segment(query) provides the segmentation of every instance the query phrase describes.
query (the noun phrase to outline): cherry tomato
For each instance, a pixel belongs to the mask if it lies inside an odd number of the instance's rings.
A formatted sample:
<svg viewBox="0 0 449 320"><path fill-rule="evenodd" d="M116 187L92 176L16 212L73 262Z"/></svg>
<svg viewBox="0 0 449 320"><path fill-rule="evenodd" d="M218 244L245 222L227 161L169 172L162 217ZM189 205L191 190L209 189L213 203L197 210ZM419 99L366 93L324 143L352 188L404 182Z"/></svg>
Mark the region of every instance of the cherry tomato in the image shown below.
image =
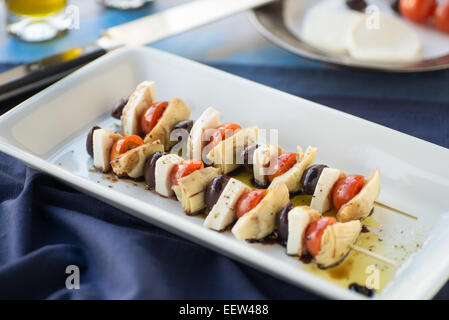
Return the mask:
<svg viewBox="0 0 449 320"><path fill-rule="evenodd" d="M200 160L195 160L191 159L193 160L188 160L182 161L173 167L172 171L171 172L171 181L173 185L178 185L178 180L183 177L188 175L193 172L200 169L204 168L204 163Z"/></svg>
<svg viewBox="0 0 449 320"><path fill-rule="evenodd" d="M293 167L298 160L300 156L296 153L284 153L286 154L282 154L278 157L275 169L276 170L274 174L268 176L269 180L270 181L286 172L292 167Z"/></svg>
<svg viewBox="0 0 449 320"><path fill-rule="evenodd" d="M243 194L238 200L236 204L236 214L237 218L239 218L257 206L264 197L266 195L267 191L266 189L256 189Z"/></svg>
<svg viewBox="0 0 449 320"><path fill-rule="evenodd" d="M332 197L334 208L338 210L346 203L348 202L355 196L360 192L365 184L365 178L360 175L350 175L346 177L339 179L335 184L332 191Z"/></svg>
<svg viewBox="0 0 449 320"><path fill-rule="evenodd" d="M306 230L305 237L306 247L309 253L313 256L318 255L321 245L321 239L324 232L327 227L331 225L336 223L336 219L333 217L323 217L316 220L310 224L308 226Z"/></svg>
<svg viewBox="0 0 449 320"><path fill-rule="evenodd" d="M167 107L169 102L165 101L161 102L155 103L146 108L142 114L140 120L141 129L144 133L145 135L149 133L156 125L158 121Z"/></svg>
<svg viewBox="0 0 449 320"><path fill-rule="evenodd" d="M446 0L439 3L434 13L434 21L437 28L446 33L449 33L449 1L447 0Z"/></svg>
<svg viewBox="0 0 449 320"><path fill-rule="evenodd" d="M144 144L144 142L141 137L140 137L136 135L129 135L117 140L113 145L110 152L110 160L112 160L116 158L122 154L132 149L142 145Z"/></svg>
<svg viewBox="0 0 449 320"><path fill-rule="evenodd" d="M435 8L436 4L436 0L400 0L399 5L399 9L402 15L406 17L408 20L419 23L424 22L431 16Z"/></svg>
<svg viewBox="0 0 449 320"><path fill-rule="evenodd" d="M225 139L231 136L237 132L242 129L240 125L232 123L226 123L217 127L215 132L211 135L210 140L211 145L212 143L212 147L218 144L220 141Z"/></svg>

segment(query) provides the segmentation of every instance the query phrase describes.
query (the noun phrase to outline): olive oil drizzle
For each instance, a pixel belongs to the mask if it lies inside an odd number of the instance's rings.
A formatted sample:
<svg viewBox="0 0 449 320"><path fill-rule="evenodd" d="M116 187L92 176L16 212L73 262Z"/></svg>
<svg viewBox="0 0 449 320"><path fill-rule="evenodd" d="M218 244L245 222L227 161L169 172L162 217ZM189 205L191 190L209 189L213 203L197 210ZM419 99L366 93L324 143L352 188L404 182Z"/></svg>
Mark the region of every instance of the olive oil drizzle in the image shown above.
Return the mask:
<svg viewBox="0 0 449 320"><path fill-rule="evenodd" d="M360 285L364 285L369 277L367 270L373 267L379 272L379 279L378 287L374 289L378 294L382 290L393 277L396 268L384 263L380 262L373 258L352 250L351 249L346 258L338 265L332 268L326 269L322 269L317 266L310 257L296 257L302 263L298 266L320 277L328 280L347 289L352 284L356 283ZM380 238L376 234L369 232L368 227L373 228L379 228L380 224L371 217L367 217L363 222L365 232L361 233L357 242L358 246L374 252L375 248L380 254L386 246ZM260 187L255 184L251 173L245 169L241 167L229 175L254 189ZM277 233L275 232L261 240L248 242L263 245L276 245L285 246L277 237ZM290 201L296 206L309 205L313 197L309 195L296 194L291 196ZM206 210L198 214L192 216L204 219L208 213ZM335 210L331 210L323 214L323 216L336 216ZM115 182L118 180L114 175L109 174L104 177ZM141 185L145 187L143 182L129 181L136 185ZM231 231L232 225L223 231L226 232ZM149 190L156 194L155 190Z"/></svg>
<svg viewBox="0 0 449 320"><path fill-rule="evenodd" d="M345 288L354 283L365 285L371 274L366 271L378 272L379 278L375 291L379 293L393 277L396 268L385 263L380 262L373 258L351 249L346 258L338 265L332 268L326 269L320 269L316 264L312 263L313 259L307 259L307 257L299 257L298 259L302 262L300 267L322 278L324 278ZM378 236L373 233L369 232L368 227L377 227L380 225L371 217L369 217L362 222L364 226L364 232L360 234L357 244L360 247L373 252L375 249L381 253L386 245ZM246 184L252 188L258 188L253 182L252 174L244 168L241 168L230 175L234 178ZM310 205L312 199L311 195L294 194L290 200L294 206ZM282 244L274 239L274 233L267 237L268 244ZM332 209L322 215L324 216L336 216L336 211ZM258 241L249 241L252 243L264 244L265 238Z"/></svg>

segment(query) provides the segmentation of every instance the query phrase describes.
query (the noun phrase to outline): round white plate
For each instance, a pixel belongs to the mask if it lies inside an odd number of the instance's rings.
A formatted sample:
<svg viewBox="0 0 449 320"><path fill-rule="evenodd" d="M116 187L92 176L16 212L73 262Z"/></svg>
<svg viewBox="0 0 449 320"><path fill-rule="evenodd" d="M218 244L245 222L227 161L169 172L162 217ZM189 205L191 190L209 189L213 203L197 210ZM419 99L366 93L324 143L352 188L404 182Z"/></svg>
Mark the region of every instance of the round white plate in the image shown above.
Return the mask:
<svg viewBox="0 0 449 320"><path fill-rule="evenodd" d="M434 30L434 27L428 26L417 26L407 22L418 34L422 40L424 51L422 60L418 62L408 63L382 63L361 61L353 58L348 55L341 55L325 52L315 48L302 41L299 37L301 24L305 11L313 5L318 0L306 0L298 1L294 0L297 5L291 7L291 0L279 1L258 8L250 12L250 19L260 33L281 47L293 53L306 58L333 64L356 68L378 70L392 72L419 72L446 69L449 68L449 36ZM284 11L286 5L289 5L288 13ZM390 8L380 8L384 11Z"/></svg>

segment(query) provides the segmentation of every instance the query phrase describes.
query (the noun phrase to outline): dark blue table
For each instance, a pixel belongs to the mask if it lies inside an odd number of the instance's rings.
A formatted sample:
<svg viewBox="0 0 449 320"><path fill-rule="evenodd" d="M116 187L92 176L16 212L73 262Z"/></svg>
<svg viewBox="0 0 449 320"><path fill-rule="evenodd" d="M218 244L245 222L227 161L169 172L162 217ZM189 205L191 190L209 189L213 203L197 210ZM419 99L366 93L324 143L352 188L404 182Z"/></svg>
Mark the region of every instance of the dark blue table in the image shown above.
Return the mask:
<svg viewBox="0 0 449 320"><path fill-rule="evenodd" d="M284 299L318 298L313 294L294 287L139 220L88 196L70 188L48 176L28 168L12 158L0 153L0 298L75 298L126 299L130 298L241 299L263 298ZM293 94L313 100L443 146L449 148L449 71L415 74L390 74L344 69L299 58L266 41L253 30L244 13L194 31L158 42L154 47L184 56ZM100 30L115 24L127 21L184 1L158 1L139 10L126 12L104 9L94 1L80 0L70 2L79 6L81 13L81 28L70 32L62 38L43 44L25 44L0 33L0 70L78 45L94 41ZM67 290L65 268L69 265L80 266L81 280L80 290ZM438 293L437 298L449 298L449 284ZM275 106L281 113L283 106Z"/></svg>

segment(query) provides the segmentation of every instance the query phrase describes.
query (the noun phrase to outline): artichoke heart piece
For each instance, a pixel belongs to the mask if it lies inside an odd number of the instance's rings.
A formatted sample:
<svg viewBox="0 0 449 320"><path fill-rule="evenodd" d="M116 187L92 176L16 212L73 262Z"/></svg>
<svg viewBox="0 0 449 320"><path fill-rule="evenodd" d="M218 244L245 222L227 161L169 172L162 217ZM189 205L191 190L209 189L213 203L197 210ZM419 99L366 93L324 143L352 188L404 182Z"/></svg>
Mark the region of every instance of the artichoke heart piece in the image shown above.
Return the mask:
<svg viewBox="0 0 449 320"><path fill-rule="evenodd" d="M178 98L174 98L169 101L169 104L154 128L147 134L144 140L145 143L153 142L159 139L164 146L165 150L169 150L171 146L172 146L179 141L176 139L172 141L170 137L173 127L178 123L190 119L190 109L186 103L182 100Z"/></svg>
<svg viewBox="0 0 449 320"><path fill-rule="evenodd" d="M237 239L241 240L256 239L260 239L272 233L275 227L275 219L276 215L289 201L289 192L285 184L279 183L274 186L269 188L265 197L261 200L257 206L239 218L233 227L232 232Z"/></svg>
<svg viewBox="0 0 449 320"><path fill-rule="evenodd" d="M302 177L305 170L310 167L314 163L316 156L317 148L309 146L306 150L303 156L301 158L302 150L298 145L298 151L300 158L296 164L285 173L275 178L272 182L272 184L276 184L280 182L285 184L290 192L296 192L301 188L300 183Z"/></svg>
<svg viewBox="0 0 449 320"><path fill-rule="evenodd" d="M154 81L145 81L140 83L130 97L126 105L124 106L121 118L122 126L122 134L125 136L140 133L140 117L143 112L147 107L156 102L156 87Z"/></svg>
<svg viewBox="0 0 449 320"><path fill-rule="evenodd" d="M130 150L122 154L116 158L111 161L112 170L117 176L122 177L138 178L143 176L144 166L147 159L157 152L164 152L164 146L158 141L156 141L151 143L145 144Z"/></svg>
<svg viewBox="0 0 449 320"><path fill-rule="evenodd" d="M321 239L321 245L319 253L315 258L317 265L322 268L328 268L339 264L345 257L350 250L350 246L355 243L361 231L362 226L359 220L355 220L349 222L332 224L325 229Z"/></svg>
<svg viewBox="0 0 449 320"><path fill-rule="evenodd" d="M246 128L247 129L240 130L231 136L219 142L207 155L207 159L211 161L215 167L220 168L224 175L236 169L243 164L243 159L238 158L245 148L255 143L258 137L259 130L257 126Z"/></svg>
<svg viewBox="0 0 449 320"><path fill-rule="evenodd" d="M379 169L377 169L369 176L365 185L359 193L347 203L342 206L337 213L337 217L340 221L344 222L353 220L366 218L370 213L374 206L374 203L377 199L380 193L380 176Z"/></svg>
<svg viewBox="0 0 449 320"><path fill-rule="evenodd" d="M197 170L186 176L178 180L178 185L172 187L172 188L181 204L187 214L193 214L205 208L204 194L208 184L212 182L212 180L220 174L220 169L212 167L208 167L201 169Z"/></svg>

